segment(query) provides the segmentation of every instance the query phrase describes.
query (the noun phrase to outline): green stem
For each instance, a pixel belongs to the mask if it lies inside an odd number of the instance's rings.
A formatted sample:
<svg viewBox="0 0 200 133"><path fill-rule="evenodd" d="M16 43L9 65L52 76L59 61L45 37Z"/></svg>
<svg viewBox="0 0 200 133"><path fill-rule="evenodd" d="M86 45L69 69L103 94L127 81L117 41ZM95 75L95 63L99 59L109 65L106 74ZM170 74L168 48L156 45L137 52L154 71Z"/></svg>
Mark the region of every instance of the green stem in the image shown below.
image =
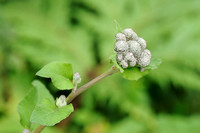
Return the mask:
<svg viewBox="0 0 200 133"><path fill-rule="evenodd" d="M68 97L67 102L67 104L71 103L73 100L74 99L79 95L89 88L91 86L102 79L103 79L119 71L119 69L118 69L114 66L111 67L111 68L99 76L95 78L79 88L78 88L76 92L74 92L72 91Z"/></svg>
<svg viewBox="0 0 200 133"><path fill-rule="evenodd" d="M33 132L36 133L40 133L46 126L41 125Z"/></svg>

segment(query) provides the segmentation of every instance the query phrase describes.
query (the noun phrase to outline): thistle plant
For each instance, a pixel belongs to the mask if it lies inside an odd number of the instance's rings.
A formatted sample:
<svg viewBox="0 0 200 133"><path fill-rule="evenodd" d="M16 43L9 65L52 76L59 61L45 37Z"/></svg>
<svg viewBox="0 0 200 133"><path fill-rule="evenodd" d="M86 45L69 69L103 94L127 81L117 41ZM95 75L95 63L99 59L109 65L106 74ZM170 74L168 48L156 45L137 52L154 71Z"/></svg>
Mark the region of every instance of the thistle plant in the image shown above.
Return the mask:
<svg viewBox="0 0 200 133"><path fill-rule="evenodd" d="M151 53L146 47L146 41L138 36L131 28L126 28L121 33L117 33L115 37L116 41L114 49L114 54L110 58L110 62L113 66L105 72L99 76L93 79L80 87L77 86L81 83L81 75L77 72L73 74L72 64L65 62L53 62L46 65L40 70L35 75L45 78L50 78L53 84L57 89L62 90L71 90L71 92L68 96L62 95L55 100L48 90L42 82L38 80L33 81L33 87L18 105L18 112L21 118L20 123L25 128L23 132L26 133L30 132L39 133L47 126L53 126L69 116L74 110L73 106L71 103L76 97L100 80L112 75L113 74L119 72L125 79L132 80L137 80L150 72L151 69L156 69L159 64L160 66L161 60L157 58L151 58Z"/></svg>

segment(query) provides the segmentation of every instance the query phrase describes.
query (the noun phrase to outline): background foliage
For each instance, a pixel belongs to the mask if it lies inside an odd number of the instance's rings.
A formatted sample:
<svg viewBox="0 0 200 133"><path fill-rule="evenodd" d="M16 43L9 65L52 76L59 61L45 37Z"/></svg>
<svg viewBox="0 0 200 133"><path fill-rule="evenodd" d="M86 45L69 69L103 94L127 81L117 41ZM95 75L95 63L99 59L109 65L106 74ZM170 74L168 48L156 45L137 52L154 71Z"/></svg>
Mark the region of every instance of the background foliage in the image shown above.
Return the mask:
<svg viewBox="0 0 200 133"><path fill-rule="evenodd" d="M117 74L98 83L74 101L75 111L70 117L54 127L48 127L43 132L96 133L128 133L132 132L141 133L186 133L190 132L195 133L199 133L200 129L199 125L200 121L200 51L200 13L200 0L153 0L149 1L145 0L100 0L98 1L90 0L0 0L0 132L4 133L19 132L23 130L19 122L19 117L16 110L17 105L20 101L30 89L32 80L36 77L35 74L42 66L52 61L66 61L73 64L74 71L80 72L83 79L82 84L90 80L106 70L109 66L109 56L112 54L114 45L114 36L117 32L115 19L119 22L122 28L131 27L148 42L148 47L152 52L153 56L162 58L163 62L160 67L138 81L127 81ZM43 80L53 95L57 97L61 94L69 95L69 91L58 91L51 85L49 80Z"/></svg>

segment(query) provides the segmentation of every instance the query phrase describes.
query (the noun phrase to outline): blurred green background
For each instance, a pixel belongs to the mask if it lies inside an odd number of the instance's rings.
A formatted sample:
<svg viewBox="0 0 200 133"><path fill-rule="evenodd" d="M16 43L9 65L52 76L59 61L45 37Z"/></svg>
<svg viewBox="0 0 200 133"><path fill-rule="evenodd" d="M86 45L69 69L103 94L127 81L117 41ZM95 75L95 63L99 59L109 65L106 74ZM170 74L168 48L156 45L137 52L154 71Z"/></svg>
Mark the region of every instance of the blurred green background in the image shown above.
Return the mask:
<svg viewBox="0 0 200 133"><path fill-rule="evenodd" d="M83 94L74 100L75 112L67 119L53 127L44 128L44 133L109 133L200 133L200 23L200 0L88 0L0 0L0 133L21 133L23 129L19 122L19 117L16 109L19 102L30 89L32 80L36 78L35 73L44 65L52 61L66 61L73 64L74 72L80 72L83 80L81 84L85 83L103 72L110 67L109 62L109 57L113 52L114 44L115 40L114 37L117 32L115 20L124 28L131 27L142 37L147 41L147 48L151 50L153 56L162 58L162 63L160 67L138 81L128 81L123 79L118 73L96 84ZM61 94L70 94L66 91L59 91L55 89L49 80L43 80L55 98Z"/></svg>

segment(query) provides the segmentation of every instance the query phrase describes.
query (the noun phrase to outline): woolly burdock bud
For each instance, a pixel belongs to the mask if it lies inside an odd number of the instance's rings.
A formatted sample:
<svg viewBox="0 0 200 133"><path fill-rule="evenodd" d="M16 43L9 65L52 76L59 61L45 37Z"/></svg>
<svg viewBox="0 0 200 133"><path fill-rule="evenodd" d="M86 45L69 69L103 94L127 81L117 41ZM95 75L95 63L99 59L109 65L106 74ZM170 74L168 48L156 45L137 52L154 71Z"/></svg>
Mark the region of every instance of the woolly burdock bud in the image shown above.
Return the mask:
<svg viewBox="0 0 200 133"><path fill-rule="evenodd" d="M145 49L142 53L140 57L138 58L138 62L137 62L140 67L145 67L149 65L150 64L151 54L149 50Z"/></svg>
<svg viewBox="0 0 200 133"><path fill-rule="evenodd" d="M56 99L56 105L59 109L60 108L66 105L67 103L66 104L66 99L65 95L61 95L60 97Z"/></svg>
<svg viewBox="0 0 200 133"><path fill-rule="evenodd" d="M24 133L31 133L28 129L24 129L23 132Z"/></svg>
<svg viewBox="0 0 200 133"><path fill-rule="evenodd" d="M120 64L122 67L123 68L128 68L128 63L124 60L123 59L120 63Z"/></svg>
<svg viewBox="0 0 200 133"><path fill-rule="evenodd" d="M115 51L118 52L124 52L128 51L128 45L126 41L117 41L115 44Z"/></svg>
<svg viewBox="0 0 200 133"><path fill-rule="evenodd" d="M129 52L127 53L126 54L124 58L124 60L128 62L129 61L135 60L134 59L133 53Z"/></svg>
<svg viewBox="0 0 200 133"><path fill-rule="evenodd" d="M126 40L137 40L138 38L137 34L130 28L125 28L127 29L124 29L122 33L126 36Z"/></svg>
<svg viewBox="0 0 200 133"><path fill-rule="evenodd" d="M130 66L130 67L134 67L136 64L136 59L133 54L133 53L128 52L125 57L124 60L128 62Z"/></svg>
<svg viewBox="0 0 200 133"><path fill-rule="evenodd" d="M133 53L134 57L138 58L142 52L142 50L140 44L136 41L131 41L133 40L127 42L129 47L129 51Z"/></svg>
<svg viewBox="0 0 200 133"><path fill-rule="evenodd" d="M138 40L137 40L140 45L143 51L146 47L146 41L142 38L139 37Z"/></svg>
<svg viewBox="0 0 200 133"><path fill-rule="evenodd" d="M134 60L130 61L129 63L130 67L134 67L136 65L137 61L134 57Z"/></svg>
<svg viewBox="0 0 200 133"><path fill-rule="evenodd" d="M75 74L74 72L73 78L73 82L80 83L81 82L81 78L79 73L77 71Z"/></svg>
<svg viewBox="0 0 200 133"><path fill-rule="evenodd" d="M115 37L116 41L126 41L126 36L125 35L121 33L117 33Z"/></svg>
<svg viewBox="0 0 200 133"><path fill-rule="evenodd" d="M121 62L123 59L123 54L121 53L117 53L117 54L116 58L117 62Z"/></svg>
<svg viewBox="0 0 200 133"><path fill-rule="evenodd" d="M147 49L146 48L143 52L149 55L151 59L151 52Z"/></svg>

